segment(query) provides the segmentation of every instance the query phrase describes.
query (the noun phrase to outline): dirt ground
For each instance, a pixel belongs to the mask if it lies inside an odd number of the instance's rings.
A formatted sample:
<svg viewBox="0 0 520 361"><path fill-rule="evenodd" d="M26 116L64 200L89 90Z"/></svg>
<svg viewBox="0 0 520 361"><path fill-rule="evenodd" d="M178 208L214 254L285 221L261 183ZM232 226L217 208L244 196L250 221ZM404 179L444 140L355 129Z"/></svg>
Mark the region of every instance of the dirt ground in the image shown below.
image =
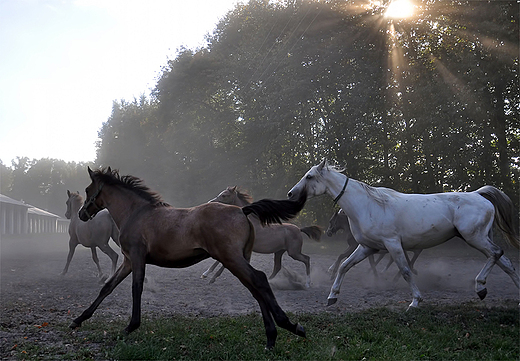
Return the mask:
<svg viewBox="0 0 520 361"><path fill-rule="evenodd" d="M0 359L12 358L16 343L22 340L27 330L40 327L46 329L39 342L61 343L59 332L53 332L53 325L69 322L80 314L96 297L101 287L89 249L78 246L67 275L59 276L65 264L68 248L68 234L2 238L0 245L0 301ZM321 244L306 239L303 252L311 256L312 284L311 289L304 289L304 265L284 255L282 272L270 282L282 309L291 313L320 312L344 313L382 306L405 311L411 300L410 290L404 280L392 281L397 271L395 265L375 279L366 260L350 270L345 277L337 304L326 308L327 298L332 282L326 271L345 246L339 239L330 239L324 235ZM259 312L258 304L236 278L227 271L213 284L199 277L214 261L209 259L187 269L165 269L152 266L147 266L147 282L144 289L142 304L143 315L166 315L176 314L200 316L234 315ZM442 246L423 251L415 266L418 271L417 281L424 298L421 308L441 304L457 304L479 300L474 291L474 278L485 263L485 257L459 240L452 240ZM114 319L129 319L131 311L131 277L127 277L101 305L90 322L109 322ZM487 281L488 297L482 303L484 307L520 301L519 291L509 277L497 266L492 271ZM252 265L270 275L273 263L273 255L252 254ZM508 247L506 254L519 270L519 251ZM110 259L98 250L102 268L107 273L110 269ZM378 268L382 270L387 261L383 260ZM111 246L119 252L116 245L111 242Z"/></svg>

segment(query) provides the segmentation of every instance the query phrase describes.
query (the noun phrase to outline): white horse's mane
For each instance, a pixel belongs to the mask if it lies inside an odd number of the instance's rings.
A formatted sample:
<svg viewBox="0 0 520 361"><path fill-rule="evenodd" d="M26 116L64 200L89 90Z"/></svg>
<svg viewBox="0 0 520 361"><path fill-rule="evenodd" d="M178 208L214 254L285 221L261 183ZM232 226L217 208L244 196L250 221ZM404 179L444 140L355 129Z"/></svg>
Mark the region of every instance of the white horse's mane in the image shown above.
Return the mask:
<svg viewBox="0 0 520 361"><path fill-rule="evenodd" d="M368 196L374 200L377 203L383 207L388 200L390 192L396 192L393 190L388 188L378 187L374 187L367 184L361 181L350 179L357 182L367 192ZM345 170L345 168L335 164L327 164L328 170L334 171L342 174Z"/></svg>
<svg viewBox="0 0 520 361"><path fill-rule="evenodd" d="M330 170L335 171L339 173L343 173L345 170L345 168L336 164L331 164L327 163L327 168Z"/></svg>
<svg viewBox="0 0 520 361"><path fill-rule="evenodd" d="M387 188L375 187L369 185L363 182L359 181L357 181L367 193L369 196L371 198L377 203L383 207L388 200L389 198L389 191L394 191L392 190Z"/></svg>

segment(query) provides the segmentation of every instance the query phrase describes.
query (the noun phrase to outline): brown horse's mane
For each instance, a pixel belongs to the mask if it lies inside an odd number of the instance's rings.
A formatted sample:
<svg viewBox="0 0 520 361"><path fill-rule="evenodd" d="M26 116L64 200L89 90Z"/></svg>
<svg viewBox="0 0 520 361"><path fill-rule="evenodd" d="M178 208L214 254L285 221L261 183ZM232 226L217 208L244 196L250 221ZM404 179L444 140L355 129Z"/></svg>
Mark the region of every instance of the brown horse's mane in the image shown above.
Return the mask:
<svg viewBox="0 0 520 361"><path fill-rule="evenodd" d="M155 206L170 206L168 203L164 202L159 194L151 190L145 185L141 179L130 175L120 176L118 169L113 170L109 167L94 171L94 176L101 182L107 185L115 185L120 186L133 192L142 198L143 198Z"/></svg>
<svg viewBox="0 0 520 361"><path fill-rule="evenodd" d="M236 192L238 198L242 201L248 203L246 204L251 204L253 200L252 196L250 196L247 192L237 189Z"/></svg>

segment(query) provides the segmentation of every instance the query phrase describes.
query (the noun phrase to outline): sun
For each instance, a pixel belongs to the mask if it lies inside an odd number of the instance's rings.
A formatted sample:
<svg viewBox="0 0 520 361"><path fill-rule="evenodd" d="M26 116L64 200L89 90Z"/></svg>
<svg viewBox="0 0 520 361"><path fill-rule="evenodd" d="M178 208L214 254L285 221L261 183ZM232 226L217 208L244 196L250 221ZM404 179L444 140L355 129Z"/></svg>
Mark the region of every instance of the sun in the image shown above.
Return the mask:
<svg viewBox="0 0 520 361"><path fill-rule="evenodd" d="M385 13L385 17L392 18L396 19L405 18L412 16L414 12L414 5L410 1L406 0L395 0L390 3Z"/></svg>

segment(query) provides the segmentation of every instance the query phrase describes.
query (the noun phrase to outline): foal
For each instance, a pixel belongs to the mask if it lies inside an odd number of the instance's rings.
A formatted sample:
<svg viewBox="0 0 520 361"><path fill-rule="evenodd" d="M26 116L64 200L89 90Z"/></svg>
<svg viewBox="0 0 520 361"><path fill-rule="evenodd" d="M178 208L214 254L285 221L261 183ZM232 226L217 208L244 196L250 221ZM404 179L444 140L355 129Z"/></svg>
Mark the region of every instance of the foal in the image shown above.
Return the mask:
<svg viewBox="0 0 520 361"><path fill-rule="evenodd" d="M292 223L286 223L271 225L268 227L263 227L257 217L253 215L249 218L255 229L255 241L253 249L255 253L267 254L274 253L274 267L269 279L274 278L282 268L281 262L283 254L287 252L289 256L298 261L302 262L306 268L306 288L309 288L311 283L310 272L310 257L302 253L303 239L302 233L304 233L311 239L317 242L321 241L321 236L322 230L316 226L311 226L300 228ZM232 187L228 187L209 202L218 202L242 207L251 204L252 200L250 195L237 189L237 186ZM220 264L217 260L211 267L202 274L201 278L205 278ZM212 283L217 279L225 268L221 266L209 282Z"/></svg>
<svg viewBox="0 0 520 361"><path fill-rule="evenodd" d="M267 336L267 350L274 347L277 335L276 324L299 336L305 337L305 331L301 325L292 323L277 302L264 273L253 268L249 263L254 241L254 230L246 215L255 213L264 224L278 222L294 217L303 207L305 198L297 201L283 200L261 200L243 208L217 203L207 203L196 207L183 209L172 207L162 201L159 195L150 191L138 178L131 176L119 176L118 172L110 169L93 171L88 168L92 183L86 188L87 200L79 212L80 220L87 221L102 209L107 208L120 229L120 242L124 260L122 264L116 272L106 283L93 303L69 325L72 329L79 327L83 321L91 317L104 298L108 296L120 282L132 272L132 318L125 330L128 334L140 326L141 300L146 263L163 267L178 268L188 267L210 257L219 261L237 277L259 303Z"/></svg>

